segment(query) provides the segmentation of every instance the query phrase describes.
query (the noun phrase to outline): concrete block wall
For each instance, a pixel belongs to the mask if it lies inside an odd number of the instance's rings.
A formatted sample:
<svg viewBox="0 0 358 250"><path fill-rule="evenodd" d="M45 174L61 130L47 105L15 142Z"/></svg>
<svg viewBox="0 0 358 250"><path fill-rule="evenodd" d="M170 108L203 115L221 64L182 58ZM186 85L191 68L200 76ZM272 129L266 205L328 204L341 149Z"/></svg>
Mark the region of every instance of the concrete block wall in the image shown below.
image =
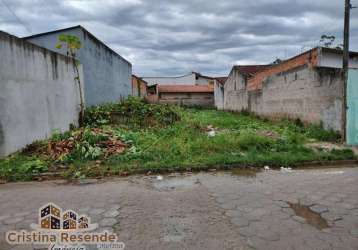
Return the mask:
<svg viewBox="0 0 358 250"><path fill-rule="evenodd" d="M226 91L225 94L225 102L224 104L225 110L234 111L240 111L247 110L248 108L248 92L245 90L238 90L234 91Z"/></svg>
<svg viewBox="0 0 358 250"><path fill-rule="evenodd" d="M232 70L225 84L224 93L224 109L227 110L234 111L238 111L247 110L248 108L248 93L246 89L246 78L237 70Z"/></svg>
<svg viewBox="0 0 358 250"><path fill-rule="evenodd" d="M64 131L69 129L70 124L78 125L78 115L80 111L80 99L78 86L74 79L75 75L72 64L72 60L64 56L34 45L16 37L6 33L0 32L0 136L0 157L5 156L16 151L37 140L48 138L54 130ZM80 66L80 72L82 75L82 66Z"/></svg>
<svg viewBox="0 0 358 250"><path fill-rule="evenodd" d="M263 114L263 103L262 105L263 100L262 96L262 92L261 90L258 90L254 91L249 91L248 94L248 110L257 114Z"/></svg>
<svg viewBox="0 0 358 250"><path fill-rule="evenodd" d="M341 131L342 97L342 86L343 86L340 69L315 68L305 65L294 69L274 75L264 80L262 88L261 101L258 100L259 94L254 98L250 98L250 111L262 116L273 118L286 117L294 119L298 118L307 123L318 123L323 122L324 128ZM254 94L249 95L254 97Z"/></svg>

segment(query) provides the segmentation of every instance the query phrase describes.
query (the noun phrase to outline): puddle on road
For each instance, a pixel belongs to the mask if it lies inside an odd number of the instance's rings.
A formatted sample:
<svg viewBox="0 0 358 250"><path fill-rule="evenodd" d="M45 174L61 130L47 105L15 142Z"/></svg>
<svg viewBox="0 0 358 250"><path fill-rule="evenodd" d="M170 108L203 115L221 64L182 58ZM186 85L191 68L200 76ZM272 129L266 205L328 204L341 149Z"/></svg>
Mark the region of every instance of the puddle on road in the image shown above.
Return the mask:
<svg viewBox="0 0 358 250"><path fill-rule="evenodd" d="M311 225L320 230L324 229L329 227L329 226L326 220L321 217L320 214L317 213L313 211L307 206L297 203L286 202L289 204L289 205L294 211L296 215L305 219L307 223Z"/></svg>
<svg viewBox="0 0 358 250"><path fill-rule="evenodd" d="M255 178L257 173L261 172L261 170L256 168L257 169L251 168L235 168L230 170L230 173L235 176L248 177Z"/></svg>

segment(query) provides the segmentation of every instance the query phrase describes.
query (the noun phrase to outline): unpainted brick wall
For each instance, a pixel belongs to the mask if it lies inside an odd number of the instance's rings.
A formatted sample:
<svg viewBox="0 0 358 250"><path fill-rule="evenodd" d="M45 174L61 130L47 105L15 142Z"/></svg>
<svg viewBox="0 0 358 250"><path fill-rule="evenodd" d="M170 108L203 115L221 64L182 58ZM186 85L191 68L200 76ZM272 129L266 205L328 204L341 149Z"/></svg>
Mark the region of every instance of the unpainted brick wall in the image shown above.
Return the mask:
<svg viewBox="0 0 358 250"><path fill-rule="evenodd" d="M263 114L262 107L263 109L262 100L262 92L261 90L257 90L255 91L249 91L248 94L248 109L250 112L254 112L257 114Z"/></svg>
<svg viewBox="0 0 358 250"><path fill-rule="evenodd" d="M291 69L296 68L303 65L308 65L311 67L313 67L317 65L318 55L318 50L316 47L316 49L308 51L302 54L292 58L282 63L277 65L273 65L259 72L253 77L248 81L248 88L250 91L260 89L262 88L263 81L268 77L272 76L281 72L287 71Z"/></svg>
<svg viewBox="0 0 358 250"><path fill-rule="evenodd" d="M241 74L240 74L238 70L233 70L230 74L227 81L226 81L224 89L224 109L227 110L234 111L238 111L247 110L248 108L248 93L246 89L246 78Z"/></svg>
<svg viewBox="0 0 358 250"><path fill-rule="evenodd" d="M325 128L333 129L337 131L341 131L342 93L342 88L343 84L340 71L336 69L312 68L306 65L270 77L264 80L262 88L261 102L254 98L250 98L251 103L249 104L251 111L260 115L271 118L286 117L294 119L298 118L305 122L312 123L319 123L322 121Z"/></svg>

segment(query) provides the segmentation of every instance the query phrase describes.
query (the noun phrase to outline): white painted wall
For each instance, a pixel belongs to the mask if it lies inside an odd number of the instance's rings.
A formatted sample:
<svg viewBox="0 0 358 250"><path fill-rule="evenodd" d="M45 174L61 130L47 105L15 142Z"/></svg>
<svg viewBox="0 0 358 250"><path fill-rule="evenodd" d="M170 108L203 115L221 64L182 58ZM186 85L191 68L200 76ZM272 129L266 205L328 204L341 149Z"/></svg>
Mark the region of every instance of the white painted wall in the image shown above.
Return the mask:
<svg viewBox="0 0 358 250"><path fill-rule="evenodd" d="M321 53L319 53L318 63L318 67L338 68L342 68L343 55L335 53L323 51L321 49ZM358 57L354 57L356 58L351 58L349 62L349 67L352 68L357 68L358 70Z"/></svg>
<svg viewBox="0 0 358 250"><path fill-rule="evenodd" d="M57 130L64 131L69 129L70 124L78 125L78 115L80 111L80 99L78 86L74 79L75 75L73 68L72 61L64 56L34 45L16 37L0 31L0 134L0 157L5 156L16 151L37 140L48 138L56 128ZM81 77L82 79L82 66L80 66Z"/></svg>
<svg viewBox="0 0 358 250"><path fill-rule="evenodd" d="M196 80L195 79L195 74L191 74L193 73L182 76L174 77L143 77L142 79L148 83L148 86L155 85L155 84L162 85L194 85Z"/></svg>
<svg viewBox="0 0 358 250"><path fill-rule="evenodd" d="M142 77L142 79L148 83L148 87L156 84L161 85L208 85L209 83L214 84L214 80L205 78L206 77L198 77L198 79L196 79L196 75L195 73L191 73L186 75L175 77Z"/></svg>
<svg viewBox="0 0 358 250"><path fill-rule="evenodd" d="M125 98L131 94L131 82L132 66L130 63L100 42L87 31L83 28L78 26L64 31L53 32L28 38L26 39L30 42L53 51L66 55L66 48L58 49L55 47L58 42L59 35L63 34L74 35L78 37L82 43L82 47L78 52L77 57L83 65L84 80L86 83L84 87L86 93L85 98L87 106L99 105L110 102L118 102L120 99Z"/></svg>
<svg viewBox="0 0 358 250"><path fill-rule="evenodd" d="M215 107L219 110L223 110L224 108L224 86L221 84L216 80L215 79L214 90L214 99Z"/></svg>

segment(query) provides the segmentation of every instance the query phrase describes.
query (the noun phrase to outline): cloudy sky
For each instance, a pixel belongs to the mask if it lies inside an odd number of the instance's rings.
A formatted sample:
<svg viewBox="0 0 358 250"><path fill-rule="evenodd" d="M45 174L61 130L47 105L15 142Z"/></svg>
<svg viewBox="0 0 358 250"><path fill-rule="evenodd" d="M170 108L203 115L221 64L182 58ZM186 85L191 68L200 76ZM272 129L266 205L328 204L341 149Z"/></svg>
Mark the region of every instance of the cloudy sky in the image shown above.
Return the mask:
<svg viewBox="0 0 358 250"><path fill-rule="evenodd" d="M286 58L318 44L322 34L336 35L336 43L342 43L343 15L343 0L204 0L0 0L0 30L19 36L25 36L80 24L127 59L132 62L134 73L144 76L163 75L181 75L193 70L210 75L226 75L233 64L259 64L272 62L277 58ZM351 30L351 49L358 50L358 9L354 9L352 13ZM352 3L358 5L358 0L352 0Z"/></svg>

